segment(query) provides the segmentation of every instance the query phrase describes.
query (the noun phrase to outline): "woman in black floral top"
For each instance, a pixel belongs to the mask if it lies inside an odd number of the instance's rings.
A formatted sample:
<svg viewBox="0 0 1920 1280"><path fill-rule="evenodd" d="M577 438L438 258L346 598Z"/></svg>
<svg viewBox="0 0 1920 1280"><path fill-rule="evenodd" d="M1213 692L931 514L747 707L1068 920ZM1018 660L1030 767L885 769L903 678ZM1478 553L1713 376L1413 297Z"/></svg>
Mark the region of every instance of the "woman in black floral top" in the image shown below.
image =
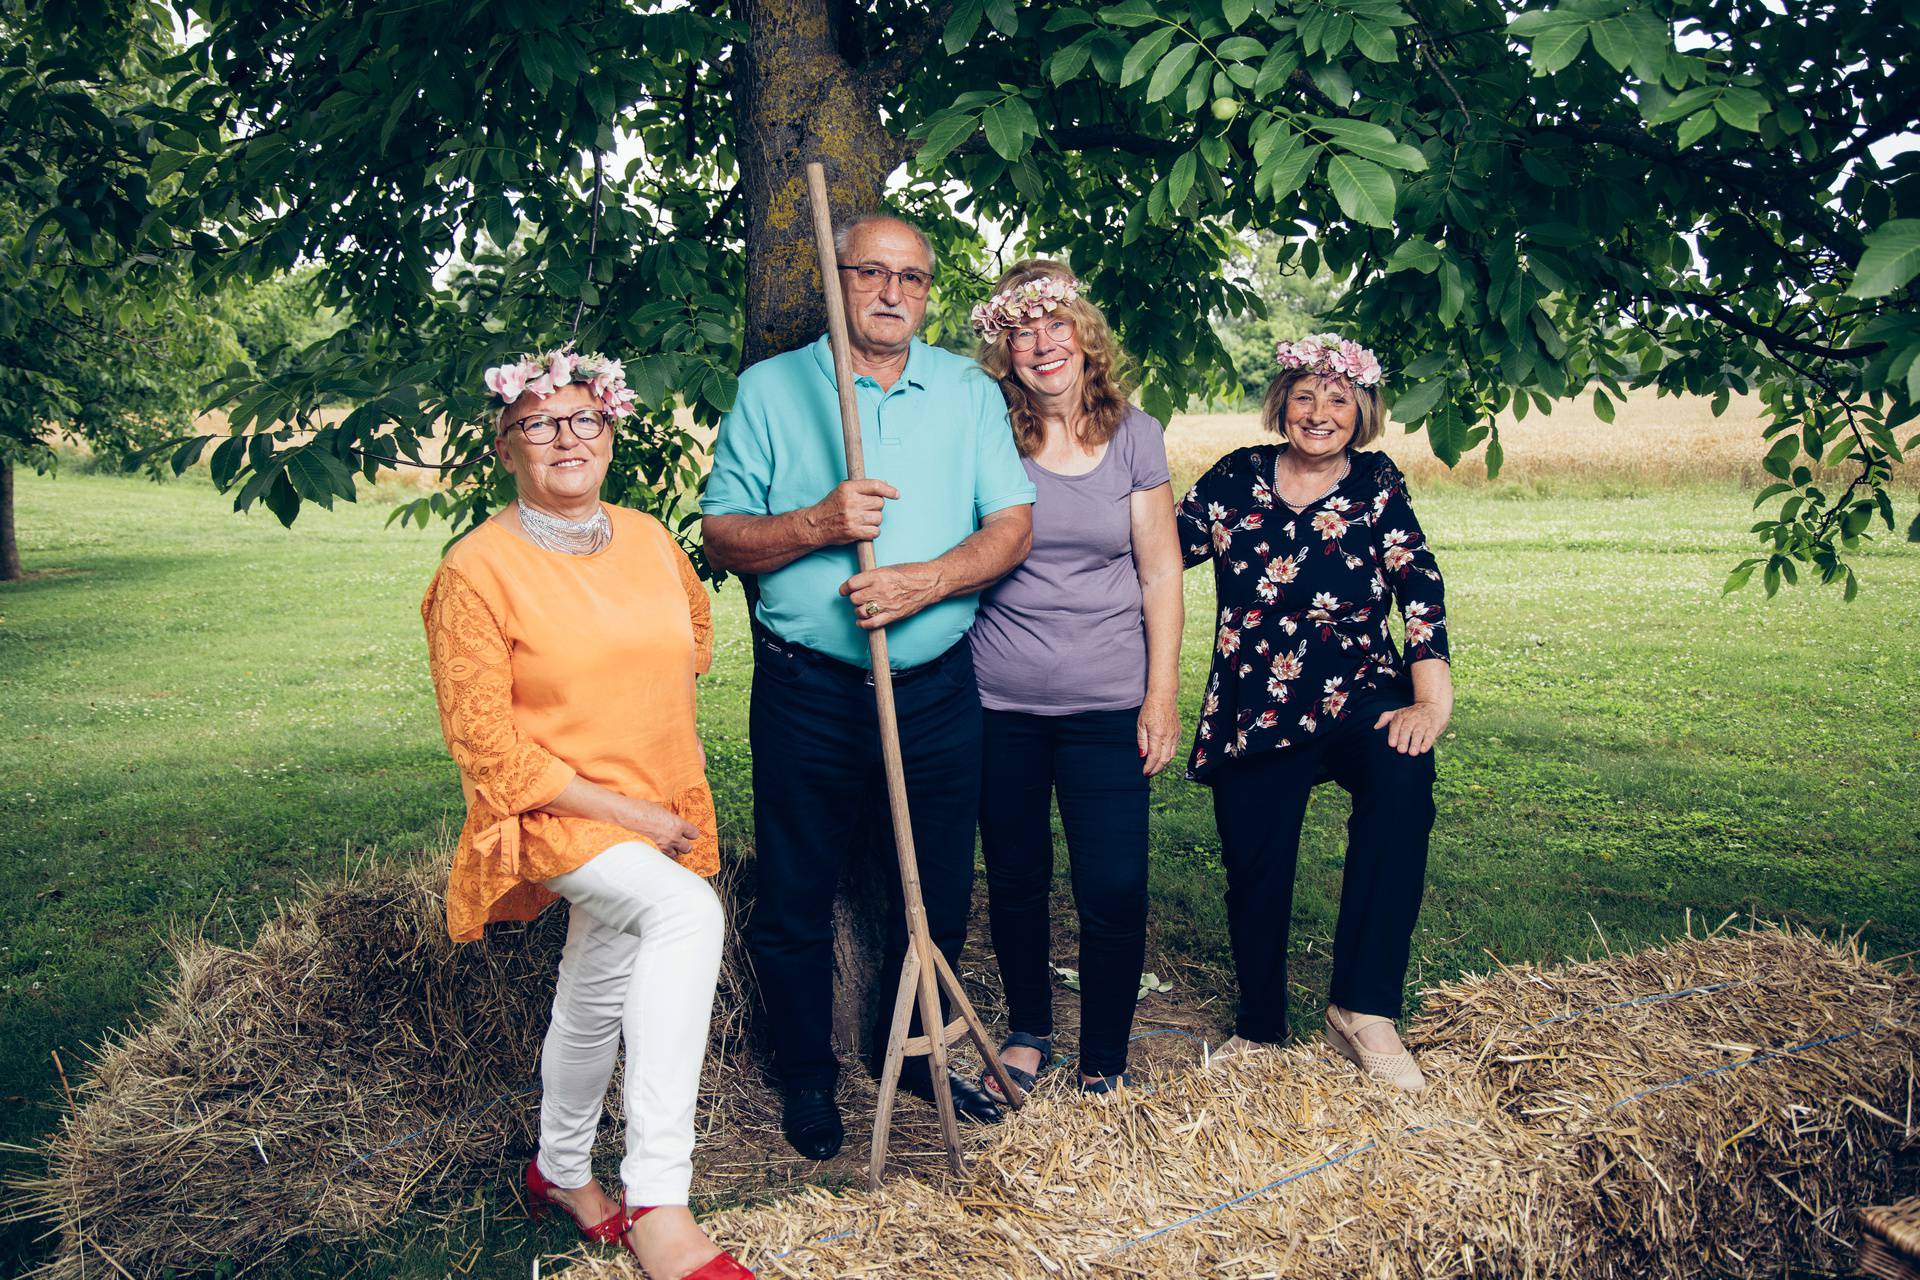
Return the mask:
<svg viewBox="0 0 1920 1280"><path fill-rule="evenodd" d="M1417 1092L1425 1081L1395 1032L1433 819L1434 744L1451 715L1452 696L1442 579L1410 504L1403 476L1385 454L1354 451L1378 438L1383 427L1378 362L1363 347L1325 335L1279 346L1280 371L1264 398L1263 421L1282 440L1229 453L1200 479L1178 509L1179 533L1187 566L1213 562L1218 610L1214 655L1188 774L1212 787L1228 882L1227 911L1241 997L1236 1035L1220 1052L1230 1054L1287 1038L1287 936L1300 831L1309 794L1318 782L1335 780L1354 797L1325 1035L1333 1046L1374 1078ZM1387 622L1395 604L1404 616L1407 651L1398 653Z"/></svg>

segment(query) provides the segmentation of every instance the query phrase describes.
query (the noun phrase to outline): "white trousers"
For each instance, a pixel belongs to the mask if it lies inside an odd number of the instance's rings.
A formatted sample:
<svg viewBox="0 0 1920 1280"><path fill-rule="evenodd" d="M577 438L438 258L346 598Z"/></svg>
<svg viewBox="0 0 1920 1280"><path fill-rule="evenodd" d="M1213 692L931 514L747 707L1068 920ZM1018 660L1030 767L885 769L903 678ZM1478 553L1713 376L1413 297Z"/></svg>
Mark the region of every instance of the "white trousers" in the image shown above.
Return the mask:
<svg viewBox="0 0 1920 1280"><path fill-rule="evenodd" d="M688 1203L697 1097L722 949L724 914L708 882L642 841L614 845L576 870L544 882L570 904L569 931L560 964L552 1015L543 1050L539 1167L556 1185L573 1188L592 1180L591 1150L623 1033L627 1050L624 1081L625 1155L619 1168L628 1206Z"/></svg>

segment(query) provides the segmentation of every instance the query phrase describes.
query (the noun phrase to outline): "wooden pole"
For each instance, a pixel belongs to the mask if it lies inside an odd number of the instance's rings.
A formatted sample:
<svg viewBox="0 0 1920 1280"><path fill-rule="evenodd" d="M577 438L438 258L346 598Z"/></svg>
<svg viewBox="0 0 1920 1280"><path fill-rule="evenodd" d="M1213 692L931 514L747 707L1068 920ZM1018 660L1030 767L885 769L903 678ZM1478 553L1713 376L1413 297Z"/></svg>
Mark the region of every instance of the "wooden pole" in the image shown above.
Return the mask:
<svg viewBox="0 0 1920 1280"><path fill-rule="evenodd" d="M885 628L868 631L883 762L909 937L883 1064L869 1169L870 1179L876 1186L884 1176L886 1148L901 1067L906 1056L928 1056L932 1086L951 1165L955 1172L964 1170L957 1121L947 1077L948 1046L963 1034L972 1037L1010 1102L1018 1107L1025 1099L1003 1067L979 1019L942 954L931 944L913 840ZM808 163L807 174L843 433L848 480L865 478L860 419L824 169L818 161ZM855 543L860 571L870 573L877 565L872 541ZM950 1025L942 1018L939 993L944 988L960 1016ZM924 1034L908 1039L911 1010L917 1002Z"/></svg>

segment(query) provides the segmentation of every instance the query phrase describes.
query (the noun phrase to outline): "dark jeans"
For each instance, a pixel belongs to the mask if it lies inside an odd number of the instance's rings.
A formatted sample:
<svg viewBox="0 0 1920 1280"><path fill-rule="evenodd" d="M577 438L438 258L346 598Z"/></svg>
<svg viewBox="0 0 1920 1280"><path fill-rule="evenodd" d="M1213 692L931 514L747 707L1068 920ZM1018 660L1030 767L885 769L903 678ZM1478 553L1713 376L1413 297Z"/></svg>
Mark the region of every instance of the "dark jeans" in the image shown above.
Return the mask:
<svg viewBox="0 0 1920 1280"><path fill-rule="evenodd" d="M1219 770L1213 779L1214 803L1228 885L1225 905L1241 998L1236 1033L1253 1041L1278 1042L1287 1034L1287 959L1291 905L1301 827L1311 790L1319 781L1334 780L1354 798L1334 945L1330 1001L1351 1012L1399 1017L1411 939L1422 897L1429 836L1434 818L1434 753L1406 756L1387 746L1387 730L1371 727L1381 711L1408 705L1409 699L1398 689L1368 689L1355 696L1344 719L1304 744L1260 754Z"/></svg>
<svg viewBox="0 0 1920 1280"><path fill-rule="evenodd" d="M833 905L845 850L856 842L874 842L883 858L892 905L881 973L878 1043L885 1042L907 940L880 749L874 690L863 672L796 646L783 645L756 631L750 731L753 765L757 889L748 942L766 1011L775 1071L785 1089L833 1088L839 1072L831 1041L833 985ZM981 718L969 647L964 638L939 659L895 674L895 695L918 866L931 938L957 972L966 932L972 886L975 814L979 800Z"/></svg>
<svg viewBox="0 0 1920 1280"><path fill-rule="evenodd" d="M1009 1029L1043 1037L1052 1035L1049 898L1053 874L1052 800L1057 792L1080 926L1081 1066L1086 1074L1109 1076L1124 1071L1145 949L1148 855L1148 788L1136 742L1137 709L1052 716L985 710L983 786L979 817L992 933L1009 1009Z"/></svg>

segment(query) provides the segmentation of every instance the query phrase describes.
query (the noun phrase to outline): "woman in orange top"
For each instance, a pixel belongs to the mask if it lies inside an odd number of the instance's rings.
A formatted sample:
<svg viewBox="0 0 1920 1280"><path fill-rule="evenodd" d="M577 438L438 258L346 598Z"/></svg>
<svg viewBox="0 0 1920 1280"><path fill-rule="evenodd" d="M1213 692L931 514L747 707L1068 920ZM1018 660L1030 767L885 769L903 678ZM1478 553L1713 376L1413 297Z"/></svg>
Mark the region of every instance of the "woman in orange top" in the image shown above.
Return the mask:
<svg viewBox="0 0 1920 1280"><path fill-rule="evenodd" d="M448 923L454 940L476 940L491 921L531 919L558 897L568 900L571 919L543 1050L540 1148L524 1174L531 1201L567 1210L589 1240L626 1245L654 1280L734 1280L752 1275L709 1241L688 1210L696 1099L722 945L723 912L705 877L717 871L716 820L696 731L694 681L711 664L710 602L686 556L658 520L599 501L616 422L633 411L618 362L562 349L488 371L487 386L503 401L495 447L517 486L518 502L477 527L447 554L422 603L444 736L460 772L468 809L448 883ZM626 1041L624 1197L616 1203L591 1176L591 1148L622 1035Z"/></svg>

